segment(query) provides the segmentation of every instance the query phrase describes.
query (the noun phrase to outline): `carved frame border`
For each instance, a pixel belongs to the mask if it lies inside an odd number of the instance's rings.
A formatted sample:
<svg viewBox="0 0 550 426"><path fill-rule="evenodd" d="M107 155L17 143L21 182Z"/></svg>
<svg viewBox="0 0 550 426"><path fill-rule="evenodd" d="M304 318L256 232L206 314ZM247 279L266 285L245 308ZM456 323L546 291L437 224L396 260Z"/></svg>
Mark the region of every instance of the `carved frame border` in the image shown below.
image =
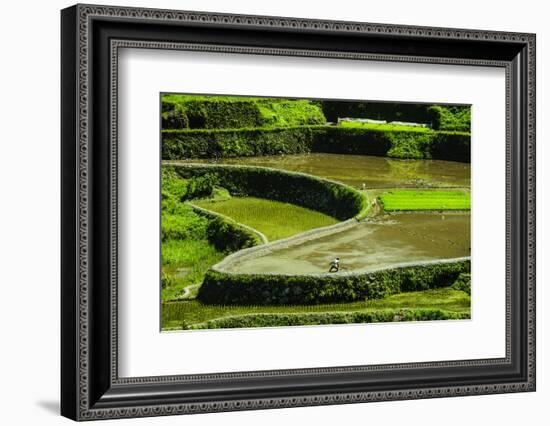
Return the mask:
<svg viewBox="0 0 550 426"><path fill-rule="evenodd" d="M78 37L77 87L78 91L76 175L78 179L78 209L76 242L78 255L77 304L76 308L78 353L76 377L77 400L76 419L83 420L239 410L424 398L524 391L535 390L535 89L535 38L534 34L378 24L195 12L84 5L77 5ZM94 408L90 402L89 377L89 304L88 291L89 255L88 251L89 215L89 90L90 21L96 17L133 19L143 21L167 21L247 26L265 28L289 28L320 31L392 35L401 34L427 38L506 41L525 44L527 48L527 134L528 170L527 193L527 218L529 241L527 249L528 293L527 352L528 379L524 382L474 386L458 386L374 392L342 393L296 397L281 397L209 402L197 404L176 403L137 407L105 408ZM319 51L221 46L194 44L148 42L136 40L111 40L111 120L116 124L118 48L146 48L209 51L220 51L229 53L309 56L333 58L493 66L506 67L507 139L507 206L511 205L510 190L510 93L511 89L510 66L508 62L448 58L381 55ZM498 363L504 360L473 360L439 363L401 364L358 367L331 367L324 369L284 370L192 376L172 376L120 379L117 373L117 352L115 348L112 352L111 379L113 384L129 384L166 383L191 380L279 375L303 375L311 372L326 373L351 369L355 371L405 368L409 367L471 365ZM117 344L116 305L117 253L116 207L112 207L111 274L112 295L111 304L111 332L113 349ZM507 266L506 358L504 362L509 361L510 327L511 319L508 304L511 296L509 287L510 227L510 214L507 207ZM111 193L112 206L116 206L117 194L116 145L117 134L116 125L111 127L112 146Z"/></svg>

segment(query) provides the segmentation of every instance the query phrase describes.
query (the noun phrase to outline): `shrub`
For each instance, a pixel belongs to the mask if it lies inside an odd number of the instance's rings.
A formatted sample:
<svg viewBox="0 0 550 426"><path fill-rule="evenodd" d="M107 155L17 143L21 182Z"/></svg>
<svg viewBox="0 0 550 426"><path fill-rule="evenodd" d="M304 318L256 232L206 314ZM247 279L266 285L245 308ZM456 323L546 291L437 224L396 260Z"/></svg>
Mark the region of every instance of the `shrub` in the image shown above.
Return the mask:
<svg viewBox="0 0 550 426"><path fill-rule="evenodd" d="M430 147L431 154L431 158L451 161L470 162L471 158L470 140L471 138L469 133L457 132L451 132L434 132Z"/></svg>
<svg viewBox="0 0 550 426"><path fill-rule="evenodd" d="M183 179L171 169L162 167L162 188L161 195L163 202L171 199L179 201L184 201L196 198L201 198L210 196L213 192L218 183L217 178L214 174L207 173L199 176L190 177L186 179Z"/></svg>
<svg viewBox="0 0 550 426"><path fill-rule="evenodd" d="M262 117L258 108L254 102L245 100L247 98L229 98L213 97L209 99L205 97L200 97L181 95L169 95L162 98L162 129L203 128L224 128L253 127L262 125Z"/></svg>
<svg viewBox="0 0 550 426"><path fill-rule="evenodd" d="M254 234L221 217L217 217L210 220L207 227L207 236L208 240L218 251L227 252L232 252L257 245L261 243L258 237Z"/></svg>
<svg viewBox="0 0 550 426"><path fill-rule="evenodd" d="M314 140L310 151L315 152L384 156L403 159L440 159L466 162L470 162L470 134L461 132L446 132L407 130L382 130L371 128L332 126L314 128Z"/></svg>
<svg viewBox="0 0 550 426"><path fill-rule="evenodd" d="M185 239L189 238L200 239L206 238L206 227L207 221L205 218L195 214L191 208L181 202L189 195L190 180L181 179L174 171L162 167L162 189L161 204L162 208L161 221L161 238L163 242L169 239ZM196 181L194 185L196 190L204 191L205 186L204 183L209 181L207 177Z"/></svg>
<svg viewBox="0 0 550 426"><path fill-rule="evenodd" d="M464 291L465 292L469 295L471 295L471 274L469 273L461 273L455 281L451 287L452 288L456 290Z"/></svg>
<svg viewBox="0 0 550 426"><path fill-rule="evenodd" d="M312 151L316 152L346 154L357 154L366 155L385 156L391 147L391 141L387 136L387 132L369 129L335 126L326 126L314 129L314 140L312 146Z"/></svg>
<svg viewBox="0 0 550 426"><path fill-rule="evenodd" d="M369 206L366 198L361 192L345 185L308 175L261 167L244 167L224 165L214 165L183 164L176 166L168 166L183 178L195 178L208 174L214 174L217 181L221 182L233 195L260 197L294 204L327 214L340 220L348 219L363 212Z"/></svg>
<svg viewBox="0 0 550 426"><path fill-rule="evenodd" d="M163 271L161 273L161 285L162 289L166 288L173 285L175 282L175 278L171 275L168 274Z"/></svg>
<svg viewBox="0 0 550 426"><path fill-rule="evenodd" d="M178 129L189 128L189 121L187 116L178 105L174 105L163 103L162 108L161 116L163 129L173 128Z"/></svg>
<svg viewBox="0 0 550 426"><path fill-rule="evenodd" d="M195 158L223 158L305 153L312 152L385 156L397 158L429 158L468 162L470 158L470 134L462 132L446 132L407 130L383 130L370 128L335 126L303 126L295 127L264 129L226 129L220 130L162 131L162 155L164 160L175 160Z"/></svg>
<svg viewBox="0 0 550 426"><path fill-rule="evenodd" d="M461 319L471 318L469 313L448 311L439 309L384 309L373 311L341 312L284 314L280 313L270 314L266 313L241 315L215 319L189 326L189 328L196 329L241 328L307 325L320 325L341 324L415 321Z"/></svg>
<svg viewBox="0 0 550 426"><path fill-rule="evenodd" d="M162 129L213 129L259 127L278 127L320 124L324 124L326 120L318 102L301 99L287 99L220 96L170 95L162 95Z"/></svg>
<svg viewBox="0 0 550 426"><path fill-rule="evenodd" d="M396 293L416 291L451 286L460 274L470 270L470 261L461 261L452 263L441 263L388 269L369 273L344 275L329 275L321 276L299 275L235 274L209 270L198 293L199 300L204 303L212 304L275 305L298 304L316 304L350 302L360 300L382 298Z"/></svg>
<svg viewBox="0 0 550 426"><path fill-rule="evenodd" d="M267 129L251 128L212 130L178 131L162 131L162 159L167 160L173 160L193 158L217 158L240 157L303 153L310 152L313 141L312 128L307 127L296 127Z"/></svg>
<svg viewBox="0 0 550 426"><path fill-rule="evenodd" d="M467 132L471 132L471 108L468 106L451 106L433 105L428 107L428 113L434 129L441 130Z"/></svg>
<svg viewBox="0 0 550 426"><path fill-rule="evenodd" d="M387 153L388 157L403 159L416 159L431 158L430 145L431 140L433 140L433 133L404 132L388 132L387 136L391 143L391 147Z"/></svg>
<svg viewBox="0 0 550 426"><path fill-rule="evenodd" d="M186 196L188 183L186 180L180 178L180 176L171 169L165 167L161 167L161 199L163 203L170 200L180 200Z"/></svg>
<svg viewBox="0 0 550 426"><path fill-rule="evenodd" d="M206 228L208 220L193 212L189 206L177 202L173 204L163 203L161 222L161 238L163 242L169 239L201 239L206 238Z"/></svg>
<svg viewBox="0 0 550 426"><path fill-rule="evenodd" d="M327 121L323 113L319 102L301 99L273 99L267 98L256 101L262 117L262 126L275 127L303 126L306 125L323 125Z"/></svg>
<svg viewBox="0 0 550 426"><path fill-rule="evenodd" d="M181 199L181 201L188 200L195 198L203 198L209 196L213 193L214 189L218 182L217 178L214 174L206 173L205 175L189 178L187 186L187 190Z"/></svg>

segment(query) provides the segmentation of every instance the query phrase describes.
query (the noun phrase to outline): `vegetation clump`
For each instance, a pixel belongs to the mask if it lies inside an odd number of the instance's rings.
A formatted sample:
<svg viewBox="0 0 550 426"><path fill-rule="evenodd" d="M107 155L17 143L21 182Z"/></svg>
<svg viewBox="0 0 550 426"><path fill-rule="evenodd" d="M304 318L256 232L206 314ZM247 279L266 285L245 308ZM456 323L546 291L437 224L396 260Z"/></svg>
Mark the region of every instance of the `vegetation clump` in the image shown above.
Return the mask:
<svg viewBox="0 0 550 426"><path fill-rule="evenodd" d="M395 129L384 129L377 125L367 126L322 126L306 126L274 128L209 129L193 130L166 130L162 132L162 156L164 160L177 160L205 158L209 159L274 155L288 155L314 152L321 153L354 154L382 156L403 159L439 159L466 162L470 162L470 134L466 132L437 131L411 127L405 130L399 126Z"/></svg>
<svg viewBox="0 0 550 426"><path fill-rule="evenodd" d="M225 252L232 252L257 245L260 243L257 237L253 234L225 219L221 217L217 217L217 218L210 220L207 227L207 237L209 241L218 251Z"/></svg>
<svg viewBox="0 0 550 426"><path fill-rule="evenodd" d="M470 132L471 126L471 108L467 106L451 106L433 105L428 108L428 113L433 124L434 129L450 131Z"/></svg>
<svg viewBox="0 0 550 426"><path fill-rule="evenodd" d="M161 97L162 107L162 121L163 129L212 129L235 128L278 127L324 124L326 119L318 102L300 99L293 100L289 99L263 98L227 96L205 96L166 94Z"/></svg>
<svg viewBox="0 0 550 426"><path fill-rule="evenodd" d="M469 273L461 273L451 287L452 288L456 290L465 291L470 297L471 293L471 274Z"/></svg>

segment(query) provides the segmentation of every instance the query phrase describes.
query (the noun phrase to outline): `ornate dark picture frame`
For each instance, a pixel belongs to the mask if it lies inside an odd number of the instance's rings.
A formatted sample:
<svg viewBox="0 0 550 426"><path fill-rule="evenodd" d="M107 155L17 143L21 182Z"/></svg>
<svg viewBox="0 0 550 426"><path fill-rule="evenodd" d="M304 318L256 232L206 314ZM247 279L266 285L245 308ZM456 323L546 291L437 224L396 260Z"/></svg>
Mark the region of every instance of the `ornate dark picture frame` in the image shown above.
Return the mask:
<svg viewBox="0 0 550 426"><path fill-rule="evenodd" d="M528 391L535 391L535 35L528 34L284 18L83 5L77 5L61 11L62 41L62 148L62 274L61 293L62 339L61 414L75 420L84 420L362 402ZM505 358L388 365L337 367L177 376L119 378L117 363L117 67L117 52L120 47L171 49L302 56L502 67L506 70L507 145L506 184L507 205L506 220L506 354Z"/></svg>

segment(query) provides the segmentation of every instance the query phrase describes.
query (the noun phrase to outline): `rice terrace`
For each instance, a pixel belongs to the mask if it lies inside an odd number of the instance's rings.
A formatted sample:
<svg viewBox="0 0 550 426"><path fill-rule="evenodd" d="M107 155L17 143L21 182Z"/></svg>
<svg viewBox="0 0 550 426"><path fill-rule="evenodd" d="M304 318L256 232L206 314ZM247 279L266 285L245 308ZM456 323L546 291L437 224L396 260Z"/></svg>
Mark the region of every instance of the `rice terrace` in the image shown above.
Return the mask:
<svg viewBox="0 0 550 426"><path fill-rule="evenodd" d="M161 240L162 266L161 279L161 330L177 330L469 319L471 314L470 249L470 106L364 101L349 101L170 94L161 94Z"/></svg>

